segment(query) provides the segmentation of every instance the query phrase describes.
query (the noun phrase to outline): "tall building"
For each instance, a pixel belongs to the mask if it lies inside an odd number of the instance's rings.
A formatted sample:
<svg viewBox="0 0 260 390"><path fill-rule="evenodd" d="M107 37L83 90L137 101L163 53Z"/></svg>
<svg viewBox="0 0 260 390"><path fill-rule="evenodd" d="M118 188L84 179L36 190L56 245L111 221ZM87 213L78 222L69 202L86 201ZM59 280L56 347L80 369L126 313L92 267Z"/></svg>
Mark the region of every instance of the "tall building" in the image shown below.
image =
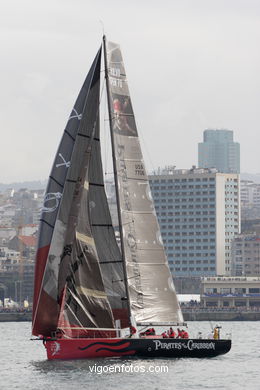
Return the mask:
<svg viewBox="0 0 260 390"><path fill-rule="evenodd" d="M260 275L260 237L255 234L240 234L233 239L232 244L232 275L237 276L251 276Z"/></svg>
<svg viewBox="0 0 260 390"><path fill-rule="evenodd" d="M240 227L239 175L218 173L215 169L202 169L196 168L175 170L173 167L149 176L151 189L166 251L171 270L175 276L202 276L229 275L231 271L231 241L235 234L239 233Z"/></svg>
<svg viewBox="0 0 260 390"><path fill-rule="evenodd" d="M198 166L201 168L216 168L219 172L226 173L240 173L240 144L233 141L233 131L229 130L208 130L210 129L204 131L203 136L203 142L198 144Z"/></svg>

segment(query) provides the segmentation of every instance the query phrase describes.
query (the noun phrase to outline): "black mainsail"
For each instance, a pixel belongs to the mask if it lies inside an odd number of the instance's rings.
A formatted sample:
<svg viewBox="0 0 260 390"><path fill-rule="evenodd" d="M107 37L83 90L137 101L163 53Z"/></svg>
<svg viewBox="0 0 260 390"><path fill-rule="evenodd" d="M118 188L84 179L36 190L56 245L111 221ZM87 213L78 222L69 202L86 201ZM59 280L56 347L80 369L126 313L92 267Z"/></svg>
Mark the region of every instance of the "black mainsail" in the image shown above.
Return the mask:
<svg viewBox="0 0 260 390"><path fill-rule="evenodd" d="M114 320L103 282L98 255L98 250L93 237L89 203L92 195L90 188L90 175L95 181L94 168L94 162L95 156L92 151L96 149L95 143L99 142L99 121L100 75L101 48L94 61L82 88L66 127L51 173L42 215L36 264L33 322L33 334L38 335L48 336L59 327L67 329L74 327L105 327L110 328L114 327Z"/></svg>
<svg viewBox="0 0 260 390"><path fill-rule="evenodd" d="M157 324L162 323L179 323L183 322L182 314L179 306L167 260L165 256L162 240L143 159L130 97L126 75L120 48L118 44L107 42L107 61L109 106L111 122L112 144L115 155L115 177L121 224L121 238L123 242L122 247L124 255L131 313L135 318L136 322L144 324L149 323Z"/></svg>

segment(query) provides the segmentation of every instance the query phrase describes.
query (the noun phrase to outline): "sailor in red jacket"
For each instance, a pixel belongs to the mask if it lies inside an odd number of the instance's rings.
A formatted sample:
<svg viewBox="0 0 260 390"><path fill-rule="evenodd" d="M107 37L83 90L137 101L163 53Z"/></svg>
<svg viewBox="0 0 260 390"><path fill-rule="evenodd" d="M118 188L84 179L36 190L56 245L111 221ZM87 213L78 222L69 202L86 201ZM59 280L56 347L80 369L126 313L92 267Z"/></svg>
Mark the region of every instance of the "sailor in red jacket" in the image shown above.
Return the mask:
<svg viewBox="0 0 260 390"><path fill-rule="evenodd" d="M169 337L167 333L166 332L165 330L162 334L163 339L164 338L168 338Z"/></svg>
<svg viewBox="0 0 260 390"><path fill-rule="evenodd" d="M145 335L150 335L148 336L152 335L155 335L155 329L154 328L150 328L145 331Z"/></svg>
<svg viewBox="0 0 260 390"><path fill-rule="evenodd" d="M181 331L178 327L177 330L178 333L177 338L182 338L183 337L182 334L183 334L182 329Z"/></svg>
<svg viewBox="0 0 260 390"><path fill-rule="evenodd" d="M182 330L182 338L187 339L189 338L188 332L184 330Z"/></svg>
<svg viewBox="0 0 260 390"><path fill-rule="evenodd" d="M171 326L169 331L168 335L169 333L169 338L176 338L176 334Z"/></svg>

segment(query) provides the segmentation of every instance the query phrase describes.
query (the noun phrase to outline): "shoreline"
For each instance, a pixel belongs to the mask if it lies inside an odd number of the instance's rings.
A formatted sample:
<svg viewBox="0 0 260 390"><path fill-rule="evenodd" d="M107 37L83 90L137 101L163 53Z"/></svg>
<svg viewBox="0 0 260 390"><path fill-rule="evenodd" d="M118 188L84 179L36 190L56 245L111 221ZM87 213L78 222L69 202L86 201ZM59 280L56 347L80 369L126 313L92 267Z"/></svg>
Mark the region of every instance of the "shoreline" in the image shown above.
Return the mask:
<svg viewBox="0 0 260 390"><path fill-rule="evenodd" d="M201 309L202 310L191 310L189 311L183 311L183 316L185 321L212 321L216 322L233 321L260 321L260 311L242 311L244 310L238 311L209 311Z"/></svg>
<svg viewBox="0 0 260 390"><path fill-rule="evenodd" d="M213 321L217 322L228 321L260 321L260 311L211 311L207 311L203 310L192 310L183 312L184 321L192 322L193 321ZM0 312L0 322L31 322L32 318L32 312Z"/></svg>

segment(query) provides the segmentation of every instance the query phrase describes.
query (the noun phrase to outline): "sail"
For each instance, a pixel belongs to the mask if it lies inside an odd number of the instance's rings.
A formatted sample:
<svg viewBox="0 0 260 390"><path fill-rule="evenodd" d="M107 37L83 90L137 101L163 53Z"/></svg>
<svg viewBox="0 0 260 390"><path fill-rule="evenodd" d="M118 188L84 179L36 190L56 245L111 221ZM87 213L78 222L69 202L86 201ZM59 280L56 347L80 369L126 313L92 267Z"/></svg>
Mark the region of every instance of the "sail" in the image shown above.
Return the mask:
<svg viewBox="0 0 260 390"><path fill-rule="evenodd" d="M182 314L178 303L172 278L166 257L148 181L140 145L127 82L121 51L118 44L107 42L107 64L109 83L109 104L112 122L112 142L114 146L117 173L114 177L117 181L123 236L123 242L131 312L137 323L155 323L183 322Z"/></svg>
<svg viewBox="0 0 260 390"><path fill-rule="evenodd" d="M121 326L127 326L129 317L125 299L126 295L123 270L122 257L116 239L106 196L103 177L100 141L99 126L96 126L96 129L93 146L93 150L90 161L89 188L89 195L90 215L91 227L97 250L103 279L105 288L113 314L114 320L121 320Z"/></svg>
<svg viewBox="0 0 260 390"><path fill-rule="evenodd" d="M89 168L95 132L98 125L101 50L99 50L81 90L66 127L55 159L46 193L41 220L41 224L36 262L33 322L33 334L48 336L57 329L58 323L66 326L97 327L113 327L113 318L111 310L103 284L97 252L91 230L89 219Z"/></svg>

